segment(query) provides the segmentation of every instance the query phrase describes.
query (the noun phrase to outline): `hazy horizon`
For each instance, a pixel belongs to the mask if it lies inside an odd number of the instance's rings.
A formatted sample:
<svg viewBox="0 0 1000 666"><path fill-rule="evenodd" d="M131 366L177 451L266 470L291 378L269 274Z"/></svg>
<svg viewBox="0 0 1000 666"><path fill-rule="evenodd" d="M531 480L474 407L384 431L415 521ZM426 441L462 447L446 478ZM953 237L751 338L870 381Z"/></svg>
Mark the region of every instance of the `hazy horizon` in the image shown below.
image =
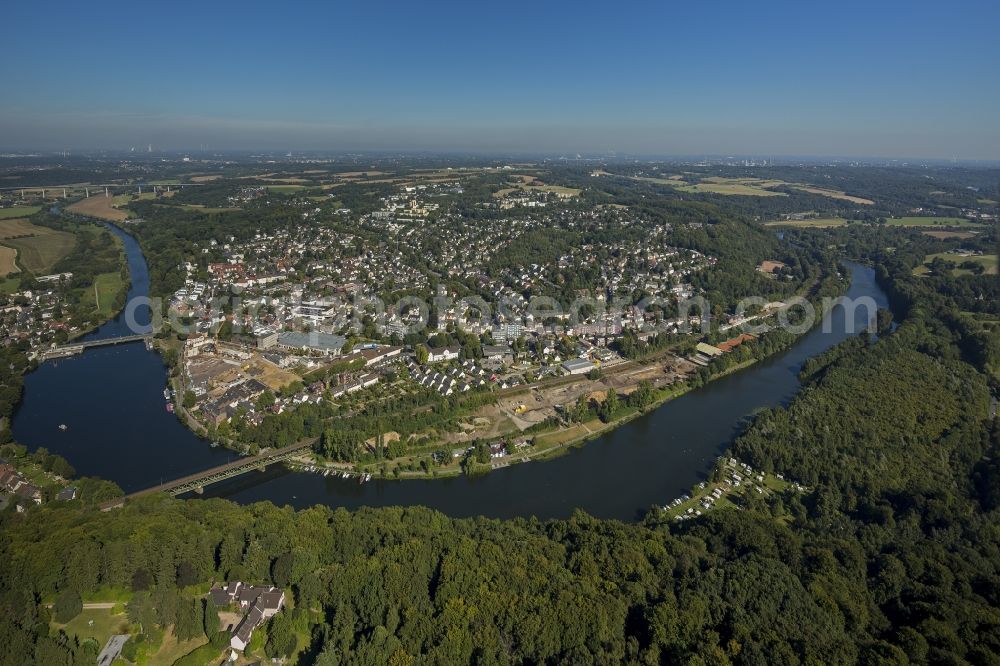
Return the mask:
<svg viewBox="0 0 1000 666"><path fill-rule="evenodd" d="M576 3L571 10L547 6L527 11L499 11L456 3L404 7L314 6L277 10L272 6L172 5L169 13L158 7L109 4L96 11L68 4L46 14L21 4L7 8L9 51L29 55L0 61L0 146L7 150L144 150L150 143L160 150L372 151L555 154L830 156L891 159L1000 160L1000 89L994 84L1000 57L993 34L1000 8L982 1L953 4L907 3L895 7L843 2L829 8L777 2L767 6L677 7L656 3L614 9L604 4Z"/></svg>

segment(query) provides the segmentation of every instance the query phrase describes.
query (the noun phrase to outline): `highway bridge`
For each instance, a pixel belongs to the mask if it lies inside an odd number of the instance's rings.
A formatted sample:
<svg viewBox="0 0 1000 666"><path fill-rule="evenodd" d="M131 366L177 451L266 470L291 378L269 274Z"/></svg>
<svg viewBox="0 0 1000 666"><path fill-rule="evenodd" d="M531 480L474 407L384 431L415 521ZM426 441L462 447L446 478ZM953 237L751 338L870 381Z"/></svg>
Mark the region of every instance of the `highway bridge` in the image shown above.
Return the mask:
<svg viewBox="0 0 1000 666"><path fill-rule="evenodd" d="M105 346L121 344L139 341L145 341L148 347L151 343L152 339L152 334L138 334L140 335L122 336L70 343L52 347L40 353L40 357L44 360L72 356L81 353L86 349L93 347Z"/></svg>
<svg viewBox="0 0 1000 666"><path fill-rule="evenodd" d="M13 192L18 193L22 192L35 193L40 192L45 193L51 191L68 191L93 190L96 194L102 189L108 192L116 190L132 190L144 187L150 192L153 188L171 188L198 187L205 186L207 183L183 183L135 182L133 183L81 183L33 186L24 185L6 186L0 187L0 192Z"/></svg>
<svg viewBox="0 0 1000 666"><path fill-rule="evenodd" d="M205 486L257 470L264 470L268 465L286 460L311 447L318 439L312 438L278 449L274 449L260 455L247 457L158 485L128 494L121 498L101 504L101 509L105 511L123 506L126 500L150 494L163 492L175 496L191 492L201 493Z"/></svg>

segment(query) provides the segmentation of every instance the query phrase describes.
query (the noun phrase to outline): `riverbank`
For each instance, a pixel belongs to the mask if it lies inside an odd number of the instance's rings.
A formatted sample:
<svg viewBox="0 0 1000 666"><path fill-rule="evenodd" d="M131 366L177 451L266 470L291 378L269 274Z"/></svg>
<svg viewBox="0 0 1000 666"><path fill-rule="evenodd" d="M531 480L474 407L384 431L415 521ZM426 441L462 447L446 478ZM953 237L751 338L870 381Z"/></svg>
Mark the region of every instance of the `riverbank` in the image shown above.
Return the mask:
<svg viewBox="0 0 1000 666"><path fill-rule="evenodd" d="M103 273L96 276L93 284L95 309L102 314L104 318L80 331L75 332L69 336L69 341L78 340L96 331L122 313L127 304L127 300L123 297L119 306L114 305L118 300L118 295L127 295L132 286L131 276L123 239L116 234L115 230L122 231L117 225L113 225L97 218L86 218L93 220L110 230L115 243L119 250L120 267L118 273ZM106 305L109 299L112 304L102 308L101 299L103 291ZM126 275L122 276L122 268Z"/></svg>
<svg viewBox="0 0 1000 666"><path fill-rule="evenodd" d="M620 416L606 422L596 418L583 422L534 434L532 444L525 450L463 470L462 460L427 470L403 470L402 466L415 463L415 458L407 457L372 464L336 463L325 461L314 455L297 458L295 471L303 472L308 466L316 469L311 473L321 473L326 470L347 472L351 475L369 474L382 479L415 480L444 479L466 475L477 476L515 465L552 460L602 437L641 417L648 415L670 402L687 394L696 389L709 386L713 382L748 368L786 350L794 342L768 356L747 360L713 375L704 383L695 385L686 381L657 391L658 395L647 407L629 409ZM659 362L646 366L631 366L632 371L658 367ZM397 472L384 472L381 465L391 463ZM517 437L519 433L511 432L503 437ZM658 357L669 356L669 352Z"/></svg>
<svg viewBox="0 0 1000 666"><path fill-rule="evenodd" d="M536 427L525 430L516 429L498 433L489 439L506 441L508 454L481 462L470 462L471 450L442 464L422 466L420 461L440 445L425 447L413 454L393 459L363 464L353 463L332 463L315 455L298 459L296 469L310 468L319 473L330 470L372 475L382 479L416 480L445 479L462 475L479 476L501 469L530 462L550 460L607 435L638 418L648 415L671 401L782 353L818 327L829 314L829 310L820 309L820 295L828 296L832 280L837 295L842 295L849 284L837 274L824 274L802 289L798 295L810 301L819 313L811 328L798 335L777 338L779 343L764 354L747 359L720 369L709 368L710 376L706 377L691 363L685 378L652 388L650 401L640 407L624 406L613 419L595 418L541 430ZM616 388L626 395L637 389L640 382L628 380L620 381L619 377L653 376L666 364L686 362L678 355L680 349L675 347L653 353L644 359L627 361L612 368L597 382L586 382L583 377L567 376L548 379L535 385L523 386L498 394L495 404L519 396L525 396L525 403L532 404L531 396L576 384L588 384L582 394L605 393ZM773 313L766 321L774 324L778 313Z"/></svg>

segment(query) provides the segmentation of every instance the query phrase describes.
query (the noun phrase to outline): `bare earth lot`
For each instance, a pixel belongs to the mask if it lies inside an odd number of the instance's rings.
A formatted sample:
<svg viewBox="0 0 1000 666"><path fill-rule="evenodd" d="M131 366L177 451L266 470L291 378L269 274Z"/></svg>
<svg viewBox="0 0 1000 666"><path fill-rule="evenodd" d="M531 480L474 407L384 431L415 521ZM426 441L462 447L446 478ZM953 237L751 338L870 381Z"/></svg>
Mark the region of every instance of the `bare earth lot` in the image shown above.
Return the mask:
<svg viewBox="0 0 1000 666"><path fill-rule="evenodd" d="M68 206L69 211L88 216L111 221L122 221L129 218L128 212L114 207L115 202L114 198L95 195Z"/></svg>

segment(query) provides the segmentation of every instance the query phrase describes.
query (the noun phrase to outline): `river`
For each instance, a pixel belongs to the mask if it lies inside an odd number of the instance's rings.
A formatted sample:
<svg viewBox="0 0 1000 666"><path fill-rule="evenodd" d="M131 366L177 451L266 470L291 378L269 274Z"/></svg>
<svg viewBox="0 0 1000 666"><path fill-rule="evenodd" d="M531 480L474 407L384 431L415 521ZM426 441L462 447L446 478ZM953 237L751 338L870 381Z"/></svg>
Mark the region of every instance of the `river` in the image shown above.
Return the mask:
<svg viewBox="0 0 1000 666"><path fill-rule="evenodd" d="M77 356L45 362L25 377L23 398L11 422L14 439L32 449L43 446L69 460L80 476L96 476L116 481L127 493L238 458L236 454L221 448L212 448L189 430L173 415L167 412L162 392L166 384L166 368L157 352L147 350L142 341L120 345L92 348ZM124 241L131 282L127 300L148 295L150 275L136 239L114 227L109 228ZM86 340L133 335L122 314L82 338ZM145 307L136 313L137 324L148 325L150 312ZM65 431L58 430L61 423L68 427Z"/></svg>
<svg viewBox="0 0 1000 666"><path fill-rule="evenodd" d="M650 505L666 503L706 476L716 459L758 409L787 404L800 389L798 374L803 362L862 330L866 322L861 315L849 329L844 309L836 306L828 316L831 325L813 329L786 351L688 393L558 458L507 467L479 477L417 480L374 480L368 483L290 471L280 465L207 487L204 497L223 497L242 503L266 500L299 508L320 504L353 508L364 506L424 505L457 517L480 515L502 518L535 516L539 518L567 517L577 507L597 517L636 520ZM81 475L99 476L117 482L127 493L234 459L234 453L211 447L166 411L162 394L167 371L156 352L147 351L142 343L91 349L75 358L47 362L26 377L24 399L13 420L14 439L33 448L43 446L66 457ZM848 262L852 278L848 298L871 297L881 307L887 307L887 298L875 281L873 269ZM134 238L113 229L124 240L132 278L129 299L148 294L148 270ZM107 337L131 333L120 316L87 337ZM60 423L68 424L67 431L57 430Z"/></svg>

